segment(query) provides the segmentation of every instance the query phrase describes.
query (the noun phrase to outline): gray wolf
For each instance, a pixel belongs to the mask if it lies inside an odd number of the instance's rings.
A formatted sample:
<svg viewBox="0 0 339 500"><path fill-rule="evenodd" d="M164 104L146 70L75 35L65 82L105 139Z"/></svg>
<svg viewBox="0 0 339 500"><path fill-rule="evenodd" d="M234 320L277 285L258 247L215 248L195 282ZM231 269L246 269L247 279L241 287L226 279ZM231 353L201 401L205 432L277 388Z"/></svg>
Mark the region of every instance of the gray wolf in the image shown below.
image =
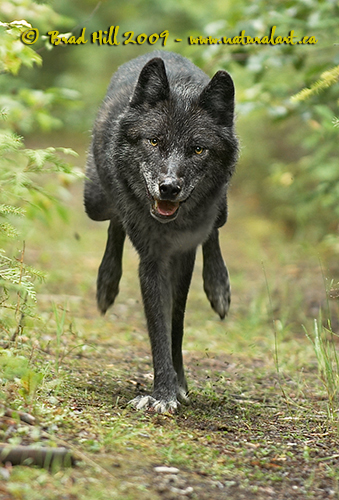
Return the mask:
<svg viewBox="0 0 339 500"><path fill-rule="evenodd" d="M87 163L84 201L87 215L96 221L109 220L108 238L97 281L97 301L99 310L104 314L117 297L122 271L122 255L126 233L139 254L139 276L153 359L154 387L151 395L137 397L130 402L137 408L157 412L175 412L179 404L188 400L182 353L185 307L198 245L202 244L204 290L214 310L223 318L227 313L230 302L230 289L228 272L223 260L219 244L218 228L225 224L227 217L227 189L236 164L238 145L234 130L234 86L231 76L225 71L219 71L211 78L187 59L177 54L164 51L155 51L132 60L121 66L113 76L94 125Z"/></svg>

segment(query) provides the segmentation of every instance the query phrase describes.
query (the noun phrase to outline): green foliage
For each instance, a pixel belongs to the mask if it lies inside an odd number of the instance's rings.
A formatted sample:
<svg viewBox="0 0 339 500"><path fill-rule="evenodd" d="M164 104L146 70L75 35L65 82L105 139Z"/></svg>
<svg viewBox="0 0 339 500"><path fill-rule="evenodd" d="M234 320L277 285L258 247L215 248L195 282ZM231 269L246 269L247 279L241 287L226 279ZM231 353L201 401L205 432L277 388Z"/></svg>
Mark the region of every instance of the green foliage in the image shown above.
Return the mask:
<svg viewBox="0 0 339 500"><path fill-rule="evenodd" d="M43 279L43 274L31 267L24 264L21 260L11 259L1 253L0 256L0 285L2 285L4 297L7 297L9 290L13 290L19 293L23 293L35 301L36 297L35 289L32 282L35 277Z"/></svg>
<svg viewBox="0 0 339 500"><path fill-rule="evenodd" d="M277 26L275 35L287 36L292 30L297 42L306 35L315 37L317 44L275 45L229 45L226 51L223 45L207 47L204 52L204 58L213 72L222 66L234 73L237 86L237 104L240 138L245 142L242 155L242 172L238 177L247 191L257 197L258 201L271 217L283 223L290 235L301 234L314 242L335 231L338 218L339 177L337 163L338 130L335 126L339 95L338 48L333 44L339 40L338 16L339 8L337 2L320 2L313 0L302 2L291 0L284 2L261 0L250 5L244 2L231 5L226 19L205 28L207 34L231 37L245 30L246 35L261 37L268 34L272 26ZM242 125L245 124L245 131L242 135Z"/></svg>
<svg viewBox="0 0 339 500"><path fill-rule="evenodd" d="M5 23L0 21L0 73L4 74L0 83L0 108L1 114L4 119L4 123L0 123L0 127L8 129L18 133L28 133L38 128L46 132L61 128L63 124L62 119L51 114L58 108L65 109L71 105L76 107L79 97L79 93L73 90L56 86L42 90L29 88L26 82L22 82L18 79L14 80L5 73L19 77L19 71L23 66L32 69L34 65L40 67L42 63L42 57L32 46L22 43L21 34L33 26L25 20ZM50 21L54 18L56 22L65 23L66 18L55 14L48 5L38 5L30 1L19 1L13 2L7 2L6 14L12 6L13 16L18 15L26 12L34 23L34 27L42 25L48 30L51 26ZM0 4L0 14L3 9Z"/></svg>
<svg viewBox="0 0 339 500"><path fill-rule="evenodd" d="M135 34L158 32L166 28L170 34L166 50L179 51L189 57L211 75L220 68L228 69L234 77L237 91L238 132L243 146L238 172L233 184L249 194L274 220L282 223L290 236L299 235L315 241L335 232L337 217L338 176L336 166L338 128L334 128L338 102L338 51L339 31L338 22L339 8L337 2L312 0L304 1L290 0L286 2L262 0L250 3L243 0L237 2L214 0L208 4L193 5L191 1L163 3L153 0L135 4L116 0L113 20L109 3L96 3L91 0L69 2L60 0L59 12L75 17L77 28L67 25L75 35L84 26L87 34L105 28L110 24L119 25L119 35L128 30L134 30ZM64 47L47 54L44 58L47 69L43 73L38 69L32 77L35 86L39 86L42 74L44 87L56 88L60 81L80 92L85 104L82 108L76 106L72 96L67 97L74 113L68 113L68 106L58 112L57 119L62 119L69 129L89 130L112 73L118 65L153 48L146 44L108 47L88 43L78 47ZM275 36L287 37L292 30L296 44L206 45L187 45L187 36L233 37L244 31L246 35L260 38L269 34L272 26L276 26ZM314 37L316 44L298 44L305 36ZM176 36L184 40L180 44L172 42ZM65 26L60 23L58 29L61 33ZM25 126L25 120L20 120L20 126ZM96 78L87 78L94 73Z"/></svg>
<svg viewBox="0 0 339 500"><path fill-rule="evenodd" d="M328 328L323 327L320 322L314 319L314 332L312 336L305 330L306 335L312 343L317 360L318 366L319 377L322 382L328 397L328 402L329 415L333 418L336 414L337 410L339 383L339 361L335 343L335 338L330 323Z"/></svg>
<svg viewBox="0 0 339 500"><path fill-rule="evenodd" d="M337 66L332 69L323 73L318 81L317 81L309 88L304 89L297 94L291 97L292 101L303 101L325 89L326 89L338 83L339 77L339 66Z"/></svg>
<svg viewBox="0 0 339 500"><path fill-rule="evenodd" d="M35 299L34 278L43 276L42 274L26 266L23 261L8 257L4 252L10 238L18 239L20 232L14 221L17 217L43 218L47 222L51 220L56 213L65 216L65 212L57 198L44 187L37 182L37 174L56 173L61 173L71 178L76 176L74 169L57 154L76 154L72 151L64 148L26 149L21 138L9 131L0 131L0 193L1 199L4 203L0 207L0 246L0 251L0 296L2 327L8 331L11 323L7 313L12 310L17 311L12 321L14 328L23 313L27 314L27 299ZM19 296L14 302L13 293Z"/></svg>
<svg viewBox="0 0 339 500"><path fill-rule="evenodd" d="M36 299L34 280L43 278L44 273L24 264L25 244L19 243L22 248L21 257L17 258L7 255L12 247L11 240L18 242L22 240L23 224L29 219L41 219L48 223L58 214L66 218L67 212L60 202L55 176L59 175L60 184L69 183L80 175L66 160L67 156L77 154L69 148L58 148L32 149L26 148L22 137L16 131L31 131L37 126L44 131L60 127L62 122L50 114L54 105L72 100L77 96L67 89L55 88L46 91L23 88L14 92L15 84L12 77L17 78L23 65L31 69L34 64L41 65L41 56L20 40L21 33L32 25L25 20L5 23L0 23L0 70L7 74L1 89L0 106L2 118L0 122L0 310L0 330L7 333L12 340L24 329L24 317L34 314L32 307ZM13 18L27 11L28 5L31 9L29 17L36 22L46 23L47 14L53 17L51 7L19 0L7 3L7 11L12 9ZM34 381L28 373L26 381L29 387ZM47 181L53 175L53 190Z"/></svg>
<svg viewBox="0 0 339 500"><path fill-rule="evenodd" d="M63 108L75 103L78 98L78 93L69 89L50 88L44 91L40 90L25 88L15 90L14 95L9 93L0 95L0 109L2 109L5 120L5 126L15 131L22 133L28 133L38 128L45 132L61 128L63 124L63 120L50 114L57 107Z"/></svg>
<svg viewBox="0 0 339 500"><path fill-rule="evenodd" d="M28 67L32 67L35 63L41 66L42 62L41 56L35 52L32 48L20 42L20 37L22 32L32 27L29 23L24 20L20 21L13 21L9 23L4 23L0 22L0 71L9 72L16 76L22 64Z"/></svg>
<svg viewBox="0 0 339 500"><path fill-rule="evenodd" d="M43 377L42 373L38 372L31 367L28 359L22 356L17 355L10 349L0 349L0 381L4 386L5 384L13 381L17 381L19 385L18 394L23 398L26 403L31 404L35 396L36 392L42 381Z"/></svg>
<svg viewBox="0 0 339 500"><path fill-rule="evenodd" d="M56 353L55 370L56 374L58 374L60 365L61 355L60 349L61 347L61 339L64 332L65 321L66 315L66 306L64 307L60 316L58 312L55 304L53 304L53 310L56 323L56 338L57 342L56 349Z"/></svg>

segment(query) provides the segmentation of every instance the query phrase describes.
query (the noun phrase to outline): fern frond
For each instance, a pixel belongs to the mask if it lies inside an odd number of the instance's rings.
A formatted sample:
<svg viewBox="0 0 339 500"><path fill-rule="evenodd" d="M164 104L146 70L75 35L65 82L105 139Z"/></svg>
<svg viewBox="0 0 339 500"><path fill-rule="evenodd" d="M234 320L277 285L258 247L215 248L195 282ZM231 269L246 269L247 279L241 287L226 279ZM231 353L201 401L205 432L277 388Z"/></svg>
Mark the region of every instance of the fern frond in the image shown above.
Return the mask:
<svg viewBox="0 0 339 500"><path fill-rule="evenodd" d="M0 234L5 234L6 237L13 238L18 236L18 232L11 224L7 223L4 223L0 224Z"/></svg>
<svg viewBox="0 0 339 500"><path fill-rule="evenodd" d="M322 73L320 79L313 83L310 88L306 88L302 90L298 93L292 96L291 99L293 102L297 102L304 101L310 97L332 86L339 81L339 65L330 70Z"/></svg>
<svg viewBox="0 0 339 500"><path fill-rule="evenodd" d="M22 208L17 207L9 205L6 205L0 204L0 216L3 216L11 214L12 215L22 216L25 214L25 210Z"/></svg>

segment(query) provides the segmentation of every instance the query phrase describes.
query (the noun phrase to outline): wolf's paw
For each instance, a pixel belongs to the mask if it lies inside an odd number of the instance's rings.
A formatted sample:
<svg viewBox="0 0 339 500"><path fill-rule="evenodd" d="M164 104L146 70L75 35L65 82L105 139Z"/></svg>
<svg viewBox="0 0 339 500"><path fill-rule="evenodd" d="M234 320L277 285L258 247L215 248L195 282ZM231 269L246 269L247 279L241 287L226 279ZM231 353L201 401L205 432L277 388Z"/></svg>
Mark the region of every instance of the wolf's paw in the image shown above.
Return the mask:
<svg viewBox="0 0 339 500"><path fill-rule="evenodd" d="M190 402L190 400L188 396L187 391L184 387L179 387L177 394L178 401L183 404L189 404Z"/></svg>
<svg viewBox="0 0 339 500"><path fill-rule="evenodd" d="M207 273L204 276L204 289L213 309L218 313L222 320L227 314L230 306L231 298L231 291L229 279L227 270L225 267L220 269L219 275L215 275L212 280Z"/></svg>
<svg viewBox="0 0 339 500"><path fill-rule="evenodd" d="M169 413L174 414L180 405L180 403L176 400L164 401L166 400L158 400L150 396L138 396L128 403L133 407L138 410L145 410L151 413Z"/></svg>
<svg viewBox="0 0 339 500"><path fill-rule="evenodd" d="M113 305L115 299L119 292L119 286L111 283L108 284L102 281L98 280L97 289L97 303L99 311L103 314L105 314L109 307Z"/></svg>
<svg viewBox="0 0 339 500"><path fill-rule="evenodd" d="M103 261L99 269L97 283L97 303L99 311L103 314L105 314L108 308L113 305L115 299L119 292L119 284L122 272L120 266L111 264L111 267L108 267L108 265L103 259Z"/></svg>

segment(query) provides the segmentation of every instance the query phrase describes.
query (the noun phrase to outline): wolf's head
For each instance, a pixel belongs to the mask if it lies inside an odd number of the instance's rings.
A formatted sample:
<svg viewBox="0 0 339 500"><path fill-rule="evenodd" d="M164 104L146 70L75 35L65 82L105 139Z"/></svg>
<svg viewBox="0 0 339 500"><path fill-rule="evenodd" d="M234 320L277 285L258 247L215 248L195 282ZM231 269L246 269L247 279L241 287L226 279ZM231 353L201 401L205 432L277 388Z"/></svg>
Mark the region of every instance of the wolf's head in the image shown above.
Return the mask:
<svg viewBox="0 0 339 500"><path fill-rule="evenodd" d="M234 100L234 86L230 75L225 71L218 71L208 83L201 76L201 72L195 75L166 72L162 58L152 58L141 71L127 111L122 118L118 140L118 150L120 170L119 177L127 183L138 198L144 201L148 198L151 215L160 222L170 222L178 216L181 204L186 202L199 207L202 197L210 198L227 183L233 171L237 155L237 141L233 132Z"/></svg>

